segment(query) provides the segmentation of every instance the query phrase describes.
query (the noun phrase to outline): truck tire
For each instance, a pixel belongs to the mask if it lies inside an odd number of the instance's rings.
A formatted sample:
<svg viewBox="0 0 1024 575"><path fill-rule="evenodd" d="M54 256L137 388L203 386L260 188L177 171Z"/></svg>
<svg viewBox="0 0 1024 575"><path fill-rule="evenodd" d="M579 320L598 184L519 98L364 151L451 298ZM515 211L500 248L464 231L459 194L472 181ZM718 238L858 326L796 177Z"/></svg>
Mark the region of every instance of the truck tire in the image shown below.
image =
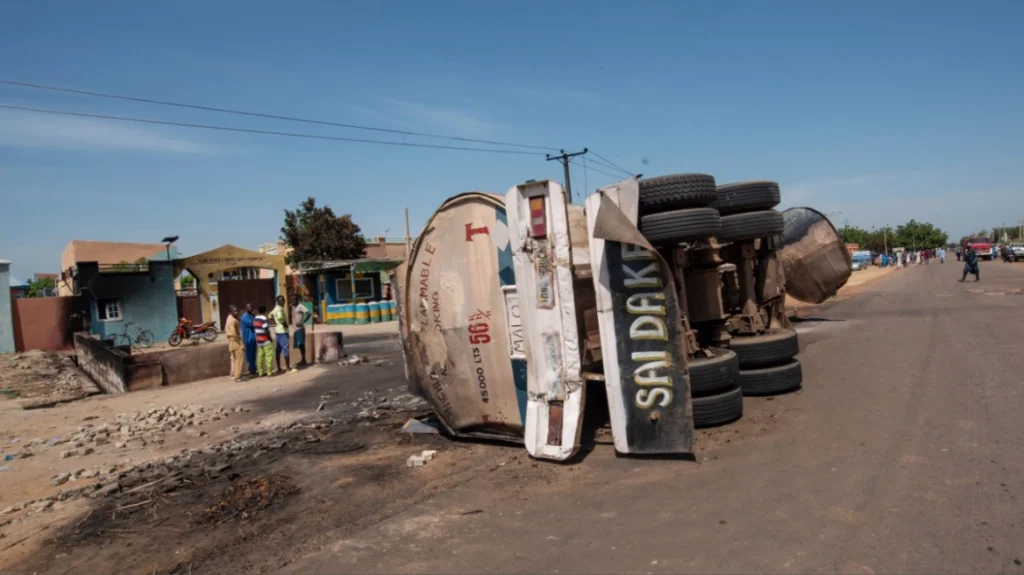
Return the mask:
<svg viewBox="0 0 1024 575"><path fill-rule="evenodd" d="M795 390L800 388L802 384L802 368L799 360L794 359L787 363L773 367L750 370L741 370L739 376L739 383L744 395L752 396L777 394Z"/></svg>
<svg viewBox="0 0 1024 575"><path fill-rule="evenodd" d="M695 397L710 395L734 387L736 384L739 373L739 364L737 355L734 351L722 348L713 348L714 356L710 358L701 357L689 361L688 366L690 381L691 395Z"/></svg>
<svg viewBox="0 0 1024 575"><path fill-rule="evenodd" d="M644 179L639 181L639 215L646 215L671 210L709 206L715 200L716 194L715 180L712 175L702 174L675 174Z"/></svg>
<svg viewBox="0 0 1024 575"><path fill-rule="evenodd" d="M737 387L723 393L692 399L694 422L696 428L710 427L729 423L740 418L743 412L743 395L741 389Z"/></svg>
<svg viewBox="0 0 1024 575"><path fill-rule="evenodd" d="M783 234L784 226L782 214L774 210L764 210L730 215L721 217L721 229L715 238L721 243L734 242L778 235Z"/></svg>
<svg viewBox="0 0 1024 575"><path fill-rule="evenodd" d="M752 211L767 210L773 208L779 204L781 200L780 189L778 183L770 181L749 181L722 185L717 188L717 196L712 206L719 210L721 216Z"/></svg>
<svg viewBox="0 0 1024 575"><path fill-rule="evenodd" d="M663 212L644 216L640 220L639 229L647 239L653 243L668 243L707 238L718 234L720 227L720 216L714 208L703 207Z"/></svg>
<svg viewBox="0 0 1024 575"><path fill-rule="evenodd" d="M730 349L735 352L738 357L738 363L739 369L748 370L776 366L789 362L799 352L799 348L797 332L792 329L778 329L764 335L752 336L735 336L730 341Z"/></svg>

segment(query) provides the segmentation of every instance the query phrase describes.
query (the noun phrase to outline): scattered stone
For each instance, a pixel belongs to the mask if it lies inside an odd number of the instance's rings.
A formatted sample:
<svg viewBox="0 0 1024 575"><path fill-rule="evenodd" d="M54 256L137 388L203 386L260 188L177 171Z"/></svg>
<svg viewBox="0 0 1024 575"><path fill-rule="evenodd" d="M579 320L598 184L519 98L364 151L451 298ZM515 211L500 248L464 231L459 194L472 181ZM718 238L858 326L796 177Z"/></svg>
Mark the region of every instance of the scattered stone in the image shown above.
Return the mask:
<svg viewBox="0 0 1024 575"><path fill-rule="evenodd" d="M62 459L66 459L78 455L78 451L77 449L73 449L71 450L67 450L60 453L60 458Z"/></svg>
<svg viewBox="0 0 1024 575"><path fill-rule="evenodd" d="M116 482L109 483L103 486L92 494L92 497L96 498L110 495L117 492L121 489L120 483Z"/></svg>
<svg viewBox="0 0 1024 575"><path fill-rule="evenodd" d="M85 449L81 451L81 455L84 456L92 454L95 452L95 449L91 447L86 447Z"/></svg>
<svg viewBox="0 0 1024 575"><path fill-rule="evenodd" d="M52 498L47 498L33 505L33 511L36 513L47 511L53 507L54 501Z"/></svg>
<svg viewBox="0 0 1024 575"><path fill-rule="evenodd" d="M407 468L420 467L425 466L425 461L421 455L412 455L407 459L406 464Z"/></svg>
<svg viewBox="0 0 1024 575"><path fill-rule="evenodd" d="M23 503L18 503L13 505L9 506L3 510L0 514L10 514L14 513L23 509L25 504Z"/></svg>

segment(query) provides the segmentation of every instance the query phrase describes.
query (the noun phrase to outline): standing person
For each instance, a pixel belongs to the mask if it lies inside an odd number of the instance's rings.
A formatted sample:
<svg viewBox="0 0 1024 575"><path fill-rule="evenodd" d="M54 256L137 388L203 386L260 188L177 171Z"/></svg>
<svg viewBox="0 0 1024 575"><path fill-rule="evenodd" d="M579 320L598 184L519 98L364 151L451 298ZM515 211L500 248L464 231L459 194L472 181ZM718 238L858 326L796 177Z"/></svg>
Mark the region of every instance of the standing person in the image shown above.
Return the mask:
<svg viewBox="0 0 1024 575"><path fill-rule="evenodd" d="M270 313L270 317L275 323L274 327L275 339L275 360L278 373L286 371L293 372L298 370L290 366L290 343L288 331L288 313L286 309L286 303L283 294L276 297L276 305ZM283 355L285 362L285 369L281 370L281 358Z"/></svg>
<svg viewBox="0 0 1024 575"><path fill-rule="evenodd" d="M962 248L958 246L955 251L956 257L958 262L960 262L962 258Z"/></svg>
<svg viewBox="0 0 1024 575"><path fill-rule="evenodd" d="M895 254L896 262L896 268L899 269L903 269L904 265L903 261L904 259L904 255L902 252L898 252Z"/></svg>
<svg viewBox="0 0 1024 575"><path fill-rule="evenodd" d="M939 254L940 264L944 264L944 262L946 255L946 249L944 248L940 248L939 250Z"/></svg>
<svg viewBox="0 0 1024 575"><path fill-rule="evenodd" d="M244 348L239 319L238 320L239 312L236 306L232 305L229 308L229 315L225 324L225 331L228 342L228 347L231 359L231 374L235 382L242 382L242 371L244 360Z"/></svg>
<svg viewBox="0 0 1024 575"><path fill-rule="evenodd" d="M257 376L272 376L273 348L273 344L271 340L270 333L269 321L266 315L266 306L260 305L257 310L257 314L254 318L253 322L257 348Z"/></svg>
<svg viewBox="0 0 1024 575"><path fill-rule="evenodd" d="M302 302L303 299L301 294L295 294L295 300L296 304L292 313L292 324L294 327L293 336L293 345L300 353L300 358L295 367L304 367L307 363L305 359L305 322L309 320L311 315Z"/></svg>
<svg viewBox="0 0 1024 575"><path fill-rule="evenodd" d="M248 366L248 371L251 377L257 374L256 362L257 346L254 325L254 318L252 304L248 302L245 306L245 312L241 315L240 319L242 339L245 350L245 356Z"/></svg>
<svg viewBox="0 0 1024 575"><path fill-rule="evenodd" d="M964 258L965 264L962 277L960 282L964 282L969 272L975 276L975 281L980 281L980 271L978 265L978 257L972 246L969 243L964 254Z"/></svg>

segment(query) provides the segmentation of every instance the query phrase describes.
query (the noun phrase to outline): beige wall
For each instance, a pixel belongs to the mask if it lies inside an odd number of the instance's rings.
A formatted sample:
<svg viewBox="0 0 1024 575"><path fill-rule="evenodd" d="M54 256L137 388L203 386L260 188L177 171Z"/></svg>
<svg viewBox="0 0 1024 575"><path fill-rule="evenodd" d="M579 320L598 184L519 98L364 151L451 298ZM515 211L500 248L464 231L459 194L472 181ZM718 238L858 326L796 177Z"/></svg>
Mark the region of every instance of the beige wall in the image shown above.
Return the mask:
<svg viewBox="0 0 1024 575"><path fill-rule="evenodd" d="M69 269L76 266L78 262L96 262L100 264L115 264L123 261L132 263L140 258L150 258L157 254L165 253L167 247L163 244L111 242L75 240L67 245L61 254L61 271L65 272ZM59 296L72 295L71 285L58 281L59 287Z"/></svg>

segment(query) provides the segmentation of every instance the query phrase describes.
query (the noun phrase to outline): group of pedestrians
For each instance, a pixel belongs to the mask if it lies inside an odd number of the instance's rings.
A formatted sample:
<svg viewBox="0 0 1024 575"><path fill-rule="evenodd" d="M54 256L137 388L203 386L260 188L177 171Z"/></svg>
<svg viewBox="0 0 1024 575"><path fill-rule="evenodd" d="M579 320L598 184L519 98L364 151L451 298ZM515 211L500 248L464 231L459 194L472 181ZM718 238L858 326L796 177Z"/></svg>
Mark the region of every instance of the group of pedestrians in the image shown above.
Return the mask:
<svg viewBox="0 0 1024 575"><path fill-rule="evenodd" d="M946 254L946 250L942 248L934 250L904 251L896 252L890 256L883 258L883 267L886 265L894 265L898 270L910 265L928 265L931 259L938 259L941 263L945 263Z"/></svg>
<svg viewBox="0 0 1024 575"><path fill-rule="evenodd" d="M290 311L287 307L284 296L279 295L276 299L276 306L268 313L265 305L260 305L255 308L250 304L246 304L244 312L240 313L235 305L229 306L229 315L225 325L225 331L228 341L232 364L232 376L237 383L253 377L267 377L278 373L293 372L306 365L305 354L305 324L312 316L303 304L300 294L294 297L295 305ZM300 361L293 367L290 363L290 348L292 344L301 354ZM243 373L244 362L248 364L248 374ZM289 326L293 328L289 338ZM282 356L284 360L283 370L281 364Z"/></svg>

